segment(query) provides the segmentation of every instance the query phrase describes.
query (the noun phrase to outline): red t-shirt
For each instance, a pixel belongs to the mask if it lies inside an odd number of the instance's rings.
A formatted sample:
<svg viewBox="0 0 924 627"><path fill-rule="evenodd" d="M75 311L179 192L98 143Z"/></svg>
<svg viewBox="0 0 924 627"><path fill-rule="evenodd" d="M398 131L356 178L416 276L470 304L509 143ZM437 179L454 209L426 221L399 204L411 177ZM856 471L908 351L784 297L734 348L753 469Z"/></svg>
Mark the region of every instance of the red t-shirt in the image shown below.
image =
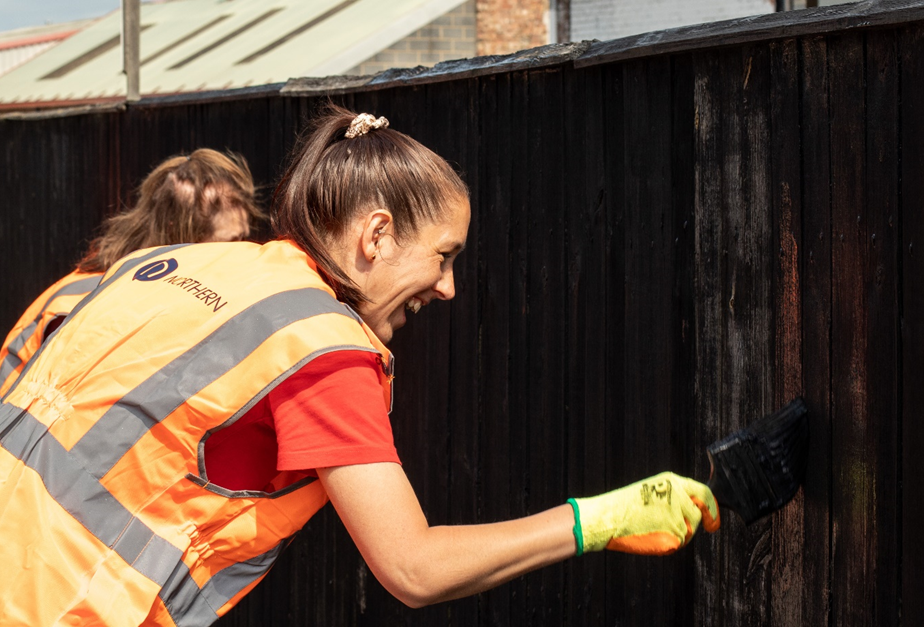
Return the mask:
<svg viewBox="0 0 924 627"><path fill-rule="evenodd" d="M316 476L316 468L379 462L400 462L393 441L391 427L378 375L377 355L368 351L333 351L315 358L271 391L234 424L211 435L205 444L205 465L209 482L230 490L254 490L275 491L305 476Z"/></svg>

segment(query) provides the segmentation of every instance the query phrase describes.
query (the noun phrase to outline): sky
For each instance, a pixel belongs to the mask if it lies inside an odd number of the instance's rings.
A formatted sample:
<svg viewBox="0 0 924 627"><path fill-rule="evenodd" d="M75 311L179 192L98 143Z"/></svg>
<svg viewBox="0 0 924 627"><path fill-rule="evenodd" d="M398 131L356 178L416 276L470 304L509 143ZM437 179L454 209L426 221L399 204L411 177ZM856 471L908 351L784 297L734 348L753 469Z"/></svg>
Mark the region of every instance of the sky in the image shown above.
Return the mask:
<svg viewBox="0 0 924 627"><path fill-rule="evenodd" d="M120 0L0 0L0 32L30 26L36 26L48 23L64 22L87 18L100 17L120 7Z"/></svg>

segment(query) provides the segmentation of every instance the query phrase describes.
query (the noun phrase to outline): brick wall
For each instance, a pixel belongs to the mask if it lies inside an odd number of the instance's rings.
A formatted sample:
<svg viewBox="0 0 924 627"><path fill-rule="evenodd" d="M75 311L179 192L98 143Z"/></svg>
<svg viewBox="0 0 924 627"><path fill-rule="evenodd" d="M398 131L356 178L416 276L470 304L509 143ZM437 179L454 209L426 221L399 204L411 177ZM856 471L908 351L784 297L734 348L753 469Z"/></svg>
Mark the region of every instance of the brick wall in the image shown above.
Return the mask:
<svg viewBox="0 0 924 627"><path fill-rule="evenodd" d="M425 27L377 54L345 74L352 75L365 75L374 74L390 68L399 67L431 66L442 61L476 56L476 37L475 0L469 0L463 4L435 20Z"/></svg>
<svg viewBox="0 0 924 627"><path fill-rule="evenodd" d="M571 9L570 40L575 41L594 39L605 40L681 26L718 21L775 12L775 0L570 0Z"/></svg>
<svg viewBox="0 0 924 627"><path fill-rule="evenodd" d="M549 43L548 22L549 0L477 0L477 36L478 42L477 51L478 55L506 54L543 45Z"/></svg>

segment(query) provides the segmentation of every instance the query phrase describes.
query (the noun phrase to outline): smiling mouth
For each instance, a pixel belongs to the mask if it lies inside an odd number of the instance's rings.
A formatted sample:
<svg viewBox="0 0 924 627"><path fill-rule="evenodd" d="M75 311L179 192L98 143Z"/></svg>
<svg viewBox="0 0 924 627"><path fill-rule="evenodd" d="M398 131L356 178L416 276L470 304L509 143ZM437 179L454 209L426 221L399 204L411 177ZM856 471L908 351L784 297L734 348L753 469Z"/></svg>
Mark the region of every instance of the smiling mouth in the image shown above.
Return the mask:
<svg viewBox="0 0 924 627"><path fill-rule="evenodd" d="M415 314L419 312L423 305L423 301L413 297L405 303L405 308L415 313Z"/></svg>

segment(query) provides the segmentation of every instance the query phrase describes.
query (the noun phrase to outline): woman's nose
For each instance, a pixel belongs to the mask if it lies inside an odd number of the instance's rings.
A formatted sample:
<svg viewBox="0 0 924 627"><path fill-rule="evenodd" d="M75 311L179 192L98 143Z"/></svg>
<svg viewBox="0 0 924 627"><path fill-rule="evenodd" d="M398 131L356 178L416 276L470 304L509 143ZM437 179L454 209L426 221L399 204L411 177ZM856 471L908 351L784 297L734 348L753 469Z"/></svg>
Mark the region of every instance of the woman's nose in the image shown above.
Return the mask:
<svg viewBox="0 0 924 627"><path fill-rule="evenodd" d="M438 282L434 287L434 291L437 293L437 297L443 300L451 300L455 295L454 281L452 267L443 272Z"/></svg>

